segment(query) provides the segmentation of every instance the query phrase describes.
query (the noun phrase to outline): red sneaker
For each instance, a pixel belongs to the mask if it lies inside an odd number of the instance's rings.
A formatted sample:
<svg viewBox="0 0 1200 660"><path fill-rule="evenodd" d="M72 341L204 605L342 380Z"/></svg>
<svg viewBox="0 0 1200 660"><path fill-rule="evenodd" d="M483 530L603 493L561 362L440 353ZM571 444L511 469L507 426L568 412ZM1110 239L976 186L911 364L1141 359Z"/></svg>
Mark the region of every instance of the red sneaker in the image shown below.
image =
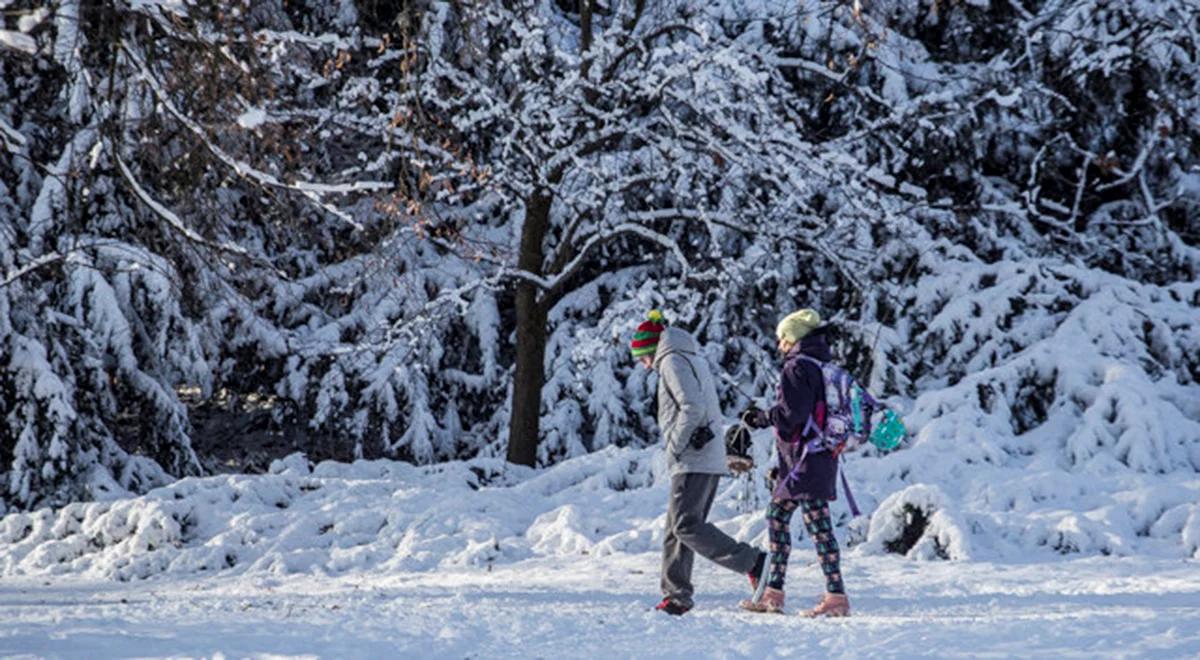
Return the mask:
<svg viewBox="0 0 1200 660"><path fill-rule="evenodd" d="M662 611L670 615L680 616L689 611L692 607L683 605L674 601L669 597L664 597L662 601L655 607L655 610Z"/></svg>

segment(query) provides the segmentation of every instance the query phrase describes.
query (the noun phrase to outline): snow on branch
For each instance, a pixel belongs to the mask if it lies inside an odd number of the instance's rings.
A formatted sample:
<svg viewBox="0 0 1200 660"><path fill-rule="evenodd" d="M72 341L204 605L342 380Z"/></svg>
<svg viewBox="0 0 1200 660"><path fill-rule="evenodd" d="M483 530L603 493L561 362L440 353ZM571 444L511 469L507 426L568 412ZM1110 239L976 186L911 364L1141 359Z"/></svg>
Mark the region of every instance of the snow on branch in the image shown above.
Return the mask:
<svg viewBox="0 0 1200 660"><path fill-rule="evenodd" d="M619 236L632 234L664 247L673 255L682 268L684 276L691 271L690 262L682 249L675 240L659 232L653 231L644 225L631 222L625 222L591 235L579 249L574 258L565 265L554 278L541 285L547 292L547 297L552 299L560 294L567 281L584 265L594 249L607 244Z"/></svg>
<svg viewBox="0 0 1200 660"><path fill-rule="evenodd" d="M13 31L0 29L0 45L9 49L31 55L37 53L37 45L35 40L28 35Z"/></svg>
<svg viewBox="0 0 1200 660"><path fill-rule="evenodd" d="M249 256L248 252L240 246L232 243L212 241L200 235L186 225L178 215L155 199L141 186L120 156L114 154L114 158L122 175L130 186L134 193L152 210L178 232L191 241L208 247L242 256Z"/></svg>
<svg viewBox="0 0 1200 660"><path fill-rule="evenodd" d="M817 74L838 84L845 84L849 75L854 69L848 69L840 75L832 71L827 67L813 61L798 57L775 57L768 58L767 63L782 68L795 68ZM861 86L855 86L854 89L882 107L891 108L895 105L890 103L868 88Z"/></svg>
<svg viewBox="0 0 1200 660"><path fill-rule="evenodd" d="M1149 154L1153 151L1159 140L1159 127L1163 125L1163 113L1159 112L1151 124L1151 130L1146 132L1147 138L1142 147L1128 171L1123 171L1118 167L1111 168L1114 172L1120 175L1118 179L1096 186L1096 190L1100 192L1129 183L1140 174L1146 164Z"/></svg>
<svg viewBox="0 0 1200 660"><path fill-rule="evenodd" d="M65 255L61 253L56 252L40 256L25 265L8 272L0 282L0 289L9 286L18 280L35 271L48 265L62 261L68 258L69 255Z"/></svg>
<svg viewBox="0 0 1200 660"><path fill-rule="evenodd" d="M15 154L19 154L18 148L27 146L27 141L24 136L9 124L4 118L0 117L0 138L2 138L6 147Z"/></svg>
<svg viewBox="0 0 1200 660"><path fill-rule="evenodd" d="M328 184L302 181L288 182L281 181L275 176L257 169L245 162L237 159L215 144L200 125L181 111L173 102L161 83L150 71L145 63L127 41L122 41L122 50L128 56L164 107L191 132L198 137L207 149L239 175L266 186L296 191L319 207L360 231L364 227L348 213L325 200L324 196L328 194L353 192L390 190L394 187L391 183L379 181L364 181L341 184Z"/></svg>

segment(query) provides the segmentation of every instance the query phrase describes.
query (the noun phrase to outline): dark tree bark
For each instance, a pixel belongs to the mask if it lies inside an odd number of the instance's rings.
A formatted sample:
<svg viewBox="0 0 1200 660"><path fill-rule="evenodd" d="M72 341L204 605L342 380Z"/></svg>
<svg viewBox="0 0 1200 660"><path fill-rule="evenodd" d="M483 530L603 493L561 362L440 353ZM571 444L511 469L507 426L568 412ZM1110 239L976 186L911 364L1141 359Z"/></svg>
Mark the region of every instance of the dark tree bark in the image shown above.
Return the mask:
<svg viewBox="0 0 1200 660"><path fill-rule="evenodd" d="M507 460L511 462L531 466L536 463L540 429L540 415L541 393L545 377L545 352L548 331L547 324L548 306L544 300L539 300L539 289L537 283L522 279L516 286L516 351ZM534 193L527 202L518 258L518 268L532 274L542 275L543 243L549 227L552 193L543 189Z"/></svg>
<svg viewBox="0 0 1200 660"><path fill-rule="evenodd" d="M581 38L581 52L586 53L591 49L593 38L593 28L594 0L580 0L579 3ZM587 64L585 61L585 75Z"/></svg>

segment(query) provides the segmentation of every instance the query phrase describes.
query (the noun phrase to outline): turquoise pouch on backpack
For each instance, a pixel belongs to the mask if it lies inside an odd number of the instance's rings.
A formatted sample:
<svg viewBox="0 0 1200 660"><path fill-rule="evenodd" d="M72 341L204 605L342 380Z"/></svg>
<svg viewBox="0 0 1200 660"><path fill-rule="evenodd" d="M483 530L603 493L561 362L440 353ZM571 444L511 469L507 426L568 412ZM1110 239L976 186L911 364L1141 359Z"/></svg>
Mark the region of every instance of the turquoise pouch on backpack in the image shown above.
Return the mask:
<svg viewBox="0 0 1200 660"><path fill-rule="evenodd" d="M898 414L889 409L884 409L882 420L874 426L869 437L871 444L881 451L886 453L894 450L899 447L907 436L907 430Z"/></svg>

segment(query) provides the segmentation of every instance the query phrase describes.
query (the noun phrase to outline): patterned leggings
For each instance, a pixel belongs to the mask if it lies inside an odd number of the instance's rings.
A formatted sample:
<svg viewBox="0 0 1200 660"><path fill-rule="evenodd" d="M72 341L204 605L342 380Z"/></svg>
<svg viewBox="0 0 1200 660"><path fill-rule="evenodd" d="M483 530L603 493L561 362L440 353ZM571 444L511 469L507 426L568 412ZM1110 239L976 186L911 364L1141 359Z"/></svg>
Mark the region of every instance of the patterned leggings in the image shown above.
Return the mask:
<svg viewBox="0 0 1200 660"><path fill-rule="evenodd" d="M771 570L769 575L768 586L775 589L783 589L791 546L790 520L795 509L801 508L806 529L813 539L826 581L826 590L830 593L845 593L841 574L839 546L833 532L828 502L823 499L774 499L767 511Z"/></svg>

